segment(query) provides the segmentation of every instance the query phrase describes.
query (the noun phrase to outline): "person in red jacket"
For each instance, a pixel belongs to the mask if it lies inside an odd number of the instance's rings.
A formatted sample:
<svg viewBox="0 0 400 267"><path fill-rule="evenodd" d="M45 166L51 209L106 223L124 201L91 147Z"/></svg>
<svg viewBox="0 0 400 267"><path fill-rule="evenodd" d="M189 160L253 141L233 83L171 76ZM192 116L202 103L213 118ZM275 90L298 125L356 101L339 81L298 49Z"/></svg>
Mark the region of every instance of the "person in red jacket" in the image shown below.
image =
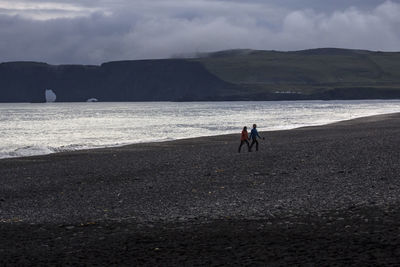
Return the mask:
<svg viewBox="0 0 400 267"><path fill-rule="evenodd" d="M247 129L247 128L245 125L244 127L241 134L241 141L238 151L240 153L242 145L245 143L247 144L248 150L249 152L250 150L250 145L248 140L249 140Z"/></svg>

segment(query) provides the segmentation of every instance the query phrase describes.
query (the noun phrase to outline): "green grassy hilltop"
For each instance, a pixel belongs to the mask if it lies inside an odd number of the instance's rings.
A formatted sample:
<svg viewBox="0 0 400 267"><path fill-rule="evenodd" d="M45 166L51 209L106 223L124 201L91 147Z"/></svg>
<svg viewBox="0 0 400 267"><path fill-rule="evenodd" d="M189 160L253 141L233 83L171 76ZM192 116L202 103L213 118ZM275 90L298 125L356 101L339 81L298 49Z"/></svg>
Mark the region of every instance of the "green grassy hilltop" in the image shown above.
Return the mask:
<svg viewBox="0 0 400 267"><path fill-rule="evenodd" d="M330 95L341 94L346 98L346 91L350 98L362 98L363 91L367 94L377 94L382 93L386 95L395 94L400 88L400 53L380 52L375 52L360 50L354 50L326 48L291 52L264 51L252 50L234 50L205 54L193 60L200 62L212 73L223 80L240 86L242 89L236 92L240 95L276 93L285 94L293 93L311 96L325 95L328 99Z"/></svg>

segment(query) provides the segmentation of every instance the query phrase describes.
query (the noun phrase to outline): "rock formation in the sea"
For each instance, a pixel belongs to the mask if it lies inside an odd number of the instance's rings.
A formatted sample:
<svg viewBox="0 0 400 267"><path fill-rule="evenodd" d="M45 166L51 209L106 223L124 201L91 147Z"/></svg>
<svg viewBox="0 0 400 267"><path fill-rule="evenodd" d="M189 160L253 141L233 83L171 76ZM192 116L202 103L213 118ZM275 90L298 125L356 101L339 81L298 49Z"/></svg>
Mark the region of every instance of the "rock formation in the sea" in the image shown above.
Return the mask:
<svg viewBox="0 0 400 267"><path fill-rule="evenodd" d="M51 103L56 101L56 97L57 98L55 93L52 91L54 90L48 89L45 92L45 98L47 103Z"/></svg>

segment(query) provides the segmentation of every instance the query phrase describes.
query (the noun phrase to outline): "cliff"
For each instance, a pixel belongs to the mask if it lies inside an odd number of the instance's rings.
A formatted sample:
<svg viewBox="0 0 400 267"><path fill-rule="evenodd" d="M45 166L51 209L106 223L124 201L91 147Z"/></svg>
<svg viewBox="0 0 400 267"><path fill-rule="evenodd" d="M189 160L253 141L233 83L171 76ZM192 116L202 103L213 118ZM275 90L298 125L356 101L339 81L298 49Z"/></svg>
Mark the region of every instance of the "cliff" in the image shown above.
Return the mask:
<svg viewBox="0 0 400 267"><path fill-rule="evenodd" d="M147 60L145 61L125 61L105 63L100 66L68 65L53 66L44 63L26 62L13 62L0 64L0 102L45 102L45 89L51 89L57 96L57 102L74 102L85 101L93 97L101 101L166 101L193 100L211 100L219 95L223 89L233 87L230 83L223 81L205 69L201 63L182 60Z"/></svg>
<svg viewBox="0 0 400 267"><path fill-rule="evenodd" d="M10 62L0 64L0 102L45 102L45 89L50 89L56 94L58 102L86 101L93 98L103 101L194 101L217 100L275 100L338 99L359 99L400 98L400 53L384 52L375 52L360 50L334 49L327 48L290 52L246 50L232 50L200 55L196 58L184 59L144 60L109 62L99 66L83 65L53 65L35 62Z"/></svg>

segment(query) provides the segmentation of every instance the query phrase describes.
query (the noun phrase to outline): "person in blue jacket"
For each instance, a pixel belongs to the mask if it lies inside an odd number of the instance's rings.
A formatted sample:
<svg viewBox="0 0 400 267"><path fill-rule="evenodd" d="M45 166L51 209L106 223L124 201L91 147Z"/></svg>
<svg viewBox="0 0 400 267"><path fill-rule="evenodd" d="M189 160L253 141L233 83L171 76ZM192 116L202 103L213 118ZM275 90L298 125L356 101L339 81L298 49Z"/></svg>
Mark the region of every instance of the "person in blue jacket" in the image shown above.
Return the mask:
<svg viewBox="0 0 400 267"><path fill-rule="evenodd" d="M255 124L253 124L253 129L252 129L250 134L250 138L252 141L251 145L250 146L249 152L251 152L251 150L254 144L256 144L256 151L258 151L258 146L259 144L257 140L257 137L262 139L265 140L265 138L260 136L258 133L257 128L256 130L257 125Z"/></svg>

